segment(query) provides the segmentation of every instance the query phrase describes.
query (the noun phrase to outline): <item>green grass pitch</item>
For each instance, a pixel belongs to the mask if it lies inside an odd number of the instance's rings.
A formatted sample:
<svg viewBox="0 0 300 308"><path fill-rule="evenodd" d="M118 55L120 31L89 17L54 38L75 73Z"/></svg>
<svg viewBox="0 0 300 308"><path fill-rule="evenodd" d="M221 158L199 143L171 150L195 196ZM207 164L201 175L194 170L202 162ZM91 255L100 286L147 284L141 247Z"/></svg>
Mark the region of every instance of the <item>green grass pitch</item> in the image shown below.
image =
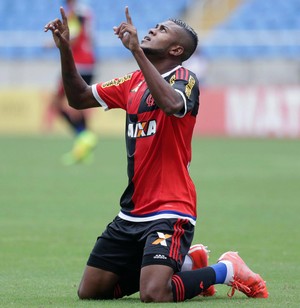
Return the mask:
<svg viewBox="0 0 300 308"><path fill-rule="evenodd" d="M78 300L76 293L78 284L89 253L97 237L119 211L118 201L127 181L124 141L120 138L100 138L94 164L63 167L60 163L59 157L71 147L72 138L54 137L9 137L1 136L0 144L0 307L142 307L137 294L121 300L99 302ZM202 242L210 247L210 263L215 262L222 252L236 249L252 269L261 274L268 284L269 299L250 299L238 291L232 299L227 297L228 286L217 286L217 295L213 298L197 298L177 305L188 307L298 307L300 300L300 268L299 264L300 246L299 218L300 214L300 140L216 139L204 139L196 138L193 142L193 159L190 171L198 191L198 222L196 228L194 243ZM174 304L147 304L147 307L174 307Z"/></svg>

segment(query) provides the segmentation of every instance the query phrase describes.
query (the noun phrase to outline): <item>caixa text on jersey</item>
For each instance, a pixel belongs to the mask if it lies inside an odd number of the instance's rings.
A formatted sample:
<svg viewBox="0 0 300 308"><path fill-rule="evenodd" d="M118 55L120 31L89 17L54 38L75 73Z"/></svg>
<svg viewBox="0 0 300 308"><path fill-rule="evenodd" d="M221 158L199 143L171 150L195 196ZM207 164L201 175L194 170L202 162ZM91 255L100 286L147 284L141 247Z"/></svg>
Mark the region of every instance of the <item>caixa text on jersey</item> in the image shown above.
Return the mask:
<svg viewBox="0 0 300 308"><path fill-rule="evenodd" d="M133 123L129 123L127 133L129 138L139 138L151 136L155 134L156 132L156 120L151 120L149 121Z"/></svg>

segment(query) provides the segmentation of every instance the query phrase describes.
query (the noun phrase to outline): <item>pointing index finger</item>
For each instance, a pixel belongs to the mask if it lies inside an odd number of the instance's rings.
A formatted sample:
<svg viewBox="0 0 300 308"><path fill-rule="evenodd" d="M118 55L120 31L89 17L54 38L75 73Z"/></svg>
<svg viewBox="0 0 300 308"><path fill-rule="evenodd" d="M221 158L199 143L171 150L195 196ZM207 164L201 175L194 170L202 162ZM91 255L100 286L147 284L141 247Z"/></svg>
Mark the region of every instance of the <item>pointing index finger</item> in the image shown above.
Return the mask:
<svg viewBox="0 0 300 308"><path fill-rule="evenodd" d="M60 7L60 10L62 18L63 24L66 25L68 24L66 15L63 7Z"/></svg>
<svg viewBox="0 0 300 308"><path fill-rule="evenodd" d="M129 13L129 9L127 5L125 8L125 12L126 18L128 24L133 25L131 17Z"/></svg>

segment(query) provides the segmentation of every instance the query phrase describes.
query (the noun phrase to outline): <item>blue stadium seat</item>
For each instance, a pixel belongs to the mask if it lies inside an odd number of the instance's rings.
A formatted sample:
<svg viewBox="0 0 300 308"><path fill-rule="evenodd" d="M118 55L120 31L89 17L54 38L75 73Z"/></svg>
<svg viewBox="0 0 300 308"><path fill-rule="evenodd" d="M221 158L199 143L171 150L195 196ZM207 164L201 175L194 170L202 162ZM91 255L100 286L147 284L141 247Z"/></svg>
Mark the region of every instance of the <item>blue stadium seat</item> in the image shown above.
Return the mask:
<svg viewBox="0 0 300 308"><path fill-rule="evenodd" d="M117 2L93 0L82 0L82 2L91 6L95 17L95 29L99 32L101 38L101 32L112 31L112 27L119 24L125 18L124 13L125 6L128 5L131 10L133 20L141 33L149 28L154 26L158 22L166 19L170 17L178 17L185 7L190 4L192 0L182 0L170 1L154 0L150 1L120 0ZM6 35L11 37L11 33L15 31L24 31L24 40L30 35L31 37L35 33L40 34L43 30L44 25L49 21L59 16L59 7L64 4L64 0L53 0L49 1L35 0L30 0L30 4L24 0L0 0L0 38L5 38ZM29 47L22 46L22 40L18 40L19 47L15 43L9 46L9 39L7 45L0 48L0 58L41 58L51 54L43 49L42 43L44 42L40 41L40 47L33 46ZM101 41L97 49L97 54L101 57L128 57L129 53L121 46L106 47Z"/></svg>
<svg viewBox="0 0 300 308"><path fill-rule="evenodd" d="M300 58L300 51L298 47L297 39L294 33L300 30L300 0L249 0L243 2L232 14L229 18L217 26L214 30L236 30L245 31L245 35L248 35L247 39L250 39L252 32L256 42L252 47L248 43L241 46L236 37L232 45L232 52L227 52L231 48L225 47L212 48L208 45L219 45L219 37L212 32L211 36L206 39L203 43L204 44L203 51L210 57L217 58L230 58L234 54L236 58L243 58L246 56L249 58L261 58L259 57L272 58L278 57L283 58ZM284 38L280 33L285 30ZM269 33L269 37L265 34ZM220 51L218 55L217 50ZM288 46L286 43L288 40Z"/></svg>

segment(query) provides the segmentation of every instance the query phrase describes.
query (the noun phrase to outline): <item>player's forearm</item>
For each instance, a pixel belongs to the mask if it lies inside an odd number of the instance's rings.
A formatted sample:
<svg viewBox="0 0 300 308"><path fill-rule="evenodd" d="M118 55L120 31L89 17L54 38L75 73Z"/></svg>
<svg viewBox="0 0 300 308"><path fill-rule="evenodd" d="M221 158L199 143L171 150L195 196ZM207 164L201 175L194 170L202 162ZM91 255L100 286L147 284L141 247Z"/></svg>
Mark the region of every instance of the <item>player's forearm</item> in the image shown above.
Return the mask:
<svg viewBox="0 0 300 308"><path fill-rule="evenodd" d="M137 63L142 71L149 89L156 103L165 113L169 115L177 113L183 108L183 101L181 96L166 82L158 71L155 67L147 58L141 48L139 50L132 52L135 59L136 59Z"/></svg>
<svg viewBox="0 0 300 308"><path fill-rule="evenodd" d="M64 88L68 102L70 106L76 109L83 109L84 107L82 103L84 100L84 94L87 90L88 86L77 71L72 53L71 49L69 47L68 49L60 50L61 62L61 66L62 76Z"/></svg>

